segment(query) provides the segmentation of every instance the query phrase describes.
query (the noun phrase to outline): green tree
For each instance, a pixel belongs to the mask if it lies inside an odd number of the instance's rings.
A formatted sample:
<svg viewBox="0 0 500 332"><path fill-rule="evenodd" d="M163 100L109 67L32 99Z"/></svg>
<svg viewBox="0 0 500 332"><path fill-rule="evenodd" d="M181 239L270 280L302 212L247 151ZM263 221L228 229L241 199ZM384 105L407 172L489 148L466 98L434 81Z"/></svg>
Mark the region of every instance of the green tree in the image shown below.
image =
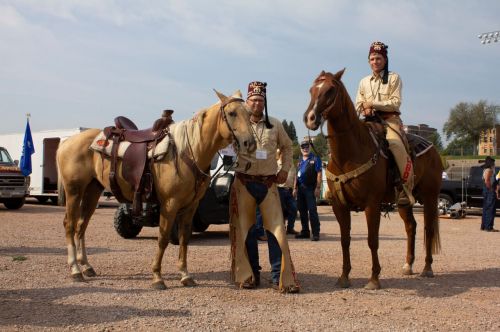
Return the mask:
<svg viewBox="0 0 500 332"><path fill-rule="evenodd" d="M463 139L461 139L455 138L457 139L452 140L442 152L445 155L453 156L468 155L472 155L474 151L473 147L474 145L471 139L467 138Z"/></svg>
<svg viewBox="0 0 500 332"><path fill-rule="evenodd" d="M319 133L315 138L313 142L314 146L314 148L321 158L324 161L328 160L328 152L329 154L328 144L326 139L322 133Z"/></svg>
<svg viewBox="0 0 500 332"><path fill-rule="evenodd" d="M289 131L289 126L286 119L285 118L282 122L283 127L285 131L286 131L290 138L291 138Z"/></svg>
<svg viewBox="0 0 500 332"><path fill-rule="evenodd" d="M496 119L495 110L498 107L493 105L488 105L486 101L480 100L477 104L461 102L451 109L448 121L444 124L443 131L446 136L447 140L453 137L453 140L457 140L463 143L472 142L472 147L473 155L477 155L477 148L481 134L481 132L494 127Z"/></svg>
<svg viewBox="0 0 500 332"><path fill-rule="evenodd" d="M431 134L428 138L430 142L431 141L440 154L443 150L443 146L440 134L437 131L432 133Z"/></svg>
<svg viewBox="0 0 500 332"><path fill-rule="evenodd" d="M298 140L295 127L293 121L290 121L289 126L288 124L289 130L288 132L289 136L294 143L298 143Z"/></svg>

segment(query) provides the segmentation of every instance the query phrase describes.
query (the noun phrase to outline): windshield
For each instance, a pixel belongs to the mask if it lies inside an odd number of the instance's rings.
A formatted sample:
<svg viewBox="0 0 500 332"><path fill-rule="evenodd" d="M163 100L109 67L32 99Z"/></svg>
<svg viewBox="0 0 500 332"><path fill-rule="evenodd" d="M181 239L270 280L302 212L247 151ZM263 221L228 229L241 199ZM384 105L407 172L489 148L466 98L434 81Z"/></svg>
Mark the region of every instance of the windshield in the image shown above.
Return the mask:
<svg viewBox="0 0 500 332"><path fill-rule="evenodd" d="M10 165L14 164L14 163L6 149L0 148L0 164L6 164Z"/></svg>

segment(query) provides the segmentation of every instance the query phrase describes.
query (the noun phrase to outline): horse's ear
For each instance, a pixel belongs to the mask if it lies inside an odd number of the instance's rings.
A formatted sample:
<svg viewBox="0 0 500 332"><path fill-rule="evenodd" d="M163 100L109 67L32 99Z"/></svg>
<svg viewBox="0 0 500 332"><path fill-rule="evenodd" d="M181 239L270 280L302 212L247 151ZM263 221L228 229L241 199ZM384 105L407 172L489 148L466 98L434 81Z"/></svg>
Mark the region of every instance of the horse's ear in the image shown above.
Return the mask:
<svg viewBox="0 0 500 332"><path fill-rule="evenodd" d="M342 77L344 73L346 68L343 68L343 69L337 72L334 76L337 80L340 80Z"/></svg>
<svg viewBox="0 0 500 332"><path fill-rule="evenodd" d="M223 94L214 89L214 90L218 97L221 102L223 103L227 101L228 97L227 97Z"/></svg>
<svg viewBox="0 0 500 332"><path fill-rule="evenodd" d="M240 90L239 89L235 91L232 95L232 97L238 98L242 99L242 94Z"/></svg>

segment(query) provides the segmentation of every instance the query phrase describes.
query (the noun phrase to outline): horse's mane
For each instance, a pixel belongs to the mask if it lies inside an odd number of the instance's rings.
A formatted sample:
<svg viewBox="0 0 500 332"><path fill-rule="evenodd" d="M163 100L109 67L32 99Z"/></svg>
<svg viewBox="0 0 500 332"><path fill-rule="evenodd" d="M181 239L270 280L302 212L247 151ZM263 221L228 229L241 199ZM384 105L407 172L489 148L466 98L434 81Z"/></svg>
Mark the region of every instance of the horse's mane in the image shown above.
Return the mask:
<svg viewBox="0 0 500 332"><path fill-rule="evenodd" d="M179 154L183 152L184 150L189 149L189 145L192 147L198 144L201 140L201 128L205 117L206 109L204 109L195 114L193 118L176 123L172 124L170 127L170 132Z"/></svg>

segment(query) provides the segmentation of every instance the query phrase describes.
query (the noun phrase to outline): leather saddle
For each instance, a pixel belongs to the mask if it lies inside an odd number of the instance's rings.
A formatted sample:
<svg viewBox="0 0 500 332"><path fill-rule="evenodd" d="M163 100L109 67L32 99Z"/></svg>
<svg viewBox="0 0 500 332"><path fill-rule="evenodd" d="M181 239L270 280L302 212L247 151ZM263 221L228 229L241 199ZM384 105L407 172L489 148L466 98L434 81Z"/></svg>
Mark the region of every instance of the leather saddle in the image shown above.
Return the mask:
<svg viewBox="0 0 500 332"><path fill-rule="evenodd" d="M154 149L157 143L166 136L169 135L169 125L173 122L172 118L173 110L164 110L160 119L156 120L151 128L139 130L133 121L123 116L119 116L114 119L115 126L106 127L103 131L107 140L113 140L113 146L111 156L111 164L109 176L111 190L118 201L122 203L132 203L132 215L140 215L142 211L142 203L155 202L156 198L151 170L152 160L148 160L147 155L149 149ZM131 143L124 155L122 159L122 176L131 186L134 192L132 202L125 198L119 185L117 179L117 165L118 157L117 155L119 143L125 141Z"/></svg>
<svg viewBox="0 0 500 332"><path fill-rule="evenodd" d="M400 187L401 181L398 167L392 154L389 149L389 145L386 139L386 127L379 117L367 117L365 120L365 124L373 134L381 148L381 154L389 160L389 165L386 179L396 187ZM431 142L416 134L406 133L405 135L408 150L414 166L415 167L416 158L429 150L433 145Z"/></svg>

